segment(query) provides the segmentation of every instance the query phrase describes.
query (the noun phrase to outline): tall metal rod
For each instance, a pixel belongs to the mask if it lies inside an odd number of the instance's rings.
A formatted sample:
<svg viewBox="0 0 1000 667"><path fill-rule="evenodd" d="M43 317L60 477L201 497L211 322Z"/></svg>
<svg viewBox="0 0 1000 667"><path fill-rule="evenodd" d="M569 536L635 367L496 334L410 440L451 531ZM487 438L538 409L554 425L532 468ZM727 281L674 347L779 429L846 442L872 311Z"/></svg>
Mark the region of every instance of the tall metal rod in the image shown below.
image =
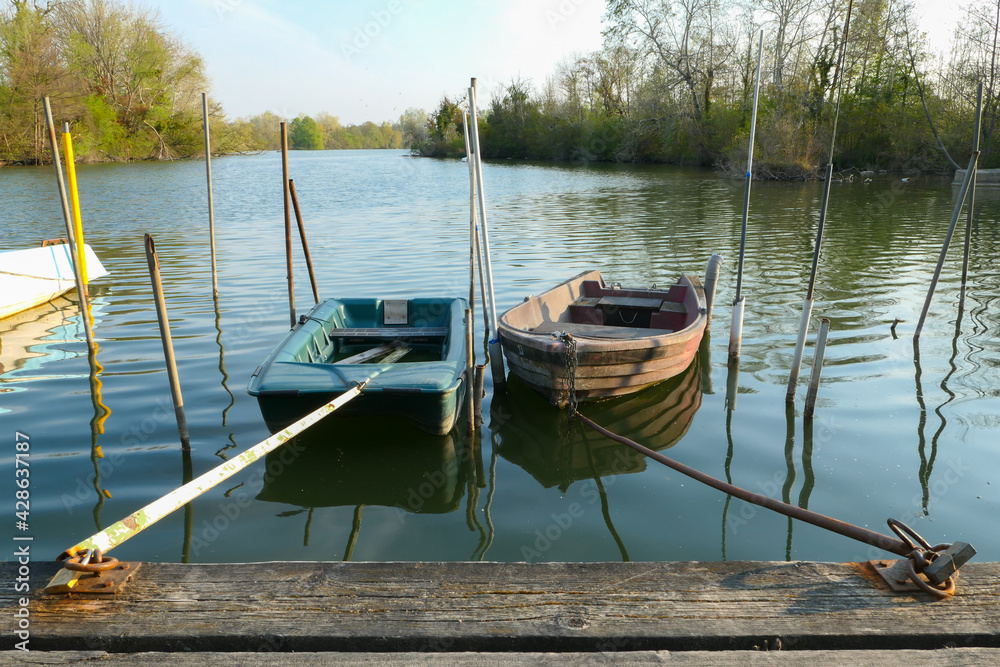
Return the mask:
<svg viewBox="0 0 1000 667"><path fill-rule="evenodd" d="M209 118L207 100L207 95L203 91L202 98L204 133L208 208L212 281L212 291L214 297L218 295L217 270L214 226L214 207L211 166L211 151Z"/></svg>
<svg viewBox="0 0 1000 667"><path fill-rule="evenodd" d="M470 174L470 214L473 239L472 243L476 266L478 271L485 333L485 344L488 345L490 336L488 305L486 295L485 273L479 235L479 230L476 212L476 194L475 158L472 152L469 142L470 127L468 118L468 114L463 114L465 133L467 160ZM470 299L470 306L474 307L474 303Z"/></svg>
<svg viewBox="0 0 1000 667"><path fill-rule="evenodd" d="M482 225L482 239L481 248L485 266L487 292L483 297L489 299L489 321L491 336L488 344L490 356L491 369L495 387L505 386L503 356L499 337L488 232L482 169L482 158L478 130L478 112L476 92L476 79L472 77L469 92L469 101L472 130L472 148L475 158L475 172L477 184L479 215Z"/></svg>
<svg viewBox="0 0 1000 667"><path fill-rule="evenodd" d="M825 178L813 257L806 297L803 303L803 309L786 392L786 403L793 403L795 395L813 303L813 296L827 213L832 180L834 152L841 104L843 79L842 71L849 34L850 21L853 7L853 0L849 0L840 52L837 65L837 98L831 134L829 157L825 173Z"/></svg>
<svg viewBox="0 0 1000 667"><path fill-rule="evenodd" d="M971 245L971 238L975 196L976 181L977 175L973 174L966 208L967 212L963 256L960 299L963 303L966 294ZM981 81L977 87L977 110L974 129L972 150L977 153L980 149L981 119L983 85Z"/></svg>
<svg viewBox="0 0 1000 667"><path fill-rule="evenodd" d="M314 271L299 204L294 184L293 179L289 179L287 184L294 209L296 220L311 286L315 302L318 304L320 300Z"/></svg>
<svg viewBox="0 0 1000 667"><path fill-rule="evenodd" d="M739 357L741 346L742 330L744 307L744 297L742 293L742 286L744 262L747 234L749 204L752 179L752 167L758 104L763 38L763 31L760 31L756 71L751 125L745 181L745 188L741 232L741 238L738 264L736 293L734 297L729 350L730 357Z"/></svg>
<svg viewBox="0 0 1000 667"><path fill-rule="evenodd" d="M467 161L469 170L470 190L470 253L469 276L469 305L474 315L475 305L475 270L476 260L478 256L477 249L476 184L474 162L474 158L471 153L469 133L470 126L468 114L463 112L463 136ZM474 364L474 359L470 358L470 365ZM470 329L473 321L470 314Z"/></svg>
<svg viewBox="0 0 1000 667"><path fill-rule="evenodd" d="M174 353L160 274L160 267L153 238L148 232L145 236L145 251L150 274L160 332L177 424L182 450L190 450L190 441L179 380Z"/></svg>
<svg viewBox="0 0 1000 667"><path fill-rule="evenodd" d="M281 121L280 128L284 213L285 242L286 260L286 268L290 321L290 327L294 327L296 322L293 274L291 227L291 214L289 180L287 123Z"/></svg>
<svg viewBox="0 0 1000 667"><path fill-rule="evenodd" d="M89 315L89 301L82 275L82 268L76 258L76 249L73 226L59 154L54 122L49 99L46 95L43 100L44 109L50 144L67 234L71 264L73 268L79 303L80 315L84 330L89 351L95 351L96 347Z"/></svg>
<svg viewBox="0 0 1000 667"><path fill-rule="evenodd" d="M804 419L811 419L814 413L825 353L825 349L830 325L830 320L826 318L820 319L820 327L815 348L810 378L804 408Z"/></svg>
<svg viewBox="0 0 1000 667"><path fill-rule="evenodd" d="M468 415L468 433L474 433L478 427L481 416L481 398L477 400L475 383L476 371L476 364L473 339L474 335L475 289L475 278L476 266L478 261L481 286L481 293L485 295L485 289L481 255L479 251L477 228L476 197L475 159L471 152L469 114L463 112L463 135L470 182L470 213L469 300L467 342L468 366L466 370L467 379ZM483 297L484 319L484 326L488 331L486 303Z"/></svg>
<svg viewBox="0 0 1000 667"><path fill-rule="evenodd" d="M973 153L958 196L950 223L928 291L914 334L914 345L918 342L938 282L952 237L956 228L963 204L970 190L970 186L976 170L979 156L979 151Z"/></svg>

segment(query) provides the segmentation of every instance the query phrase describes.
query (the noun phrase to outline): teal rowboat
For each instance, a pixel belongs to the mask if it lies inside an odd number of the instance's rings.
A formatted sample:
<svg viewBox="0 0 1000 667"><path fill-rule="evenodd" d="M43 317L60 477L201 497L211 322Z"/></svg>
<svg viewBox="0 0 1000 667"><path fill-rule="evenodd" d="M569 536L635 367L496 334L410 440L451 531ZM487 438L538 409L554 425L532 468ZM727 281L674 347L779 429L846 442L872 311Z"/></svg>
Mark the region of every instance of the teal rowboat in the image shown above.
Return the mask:
<svg viewBox="0 0 1000 667"><path fill-rule="evenodd" d="M337 414L391 415L408 419L430 434L447 434L455 425L463 402L468 361L466 346L466 300L459 298L419 298L404 300L366 298L325 299L304 315L252 376L247 391L257 398L265 422L273 434L348 390L352 384L371 378L359 396L339 410Z"/></svg>

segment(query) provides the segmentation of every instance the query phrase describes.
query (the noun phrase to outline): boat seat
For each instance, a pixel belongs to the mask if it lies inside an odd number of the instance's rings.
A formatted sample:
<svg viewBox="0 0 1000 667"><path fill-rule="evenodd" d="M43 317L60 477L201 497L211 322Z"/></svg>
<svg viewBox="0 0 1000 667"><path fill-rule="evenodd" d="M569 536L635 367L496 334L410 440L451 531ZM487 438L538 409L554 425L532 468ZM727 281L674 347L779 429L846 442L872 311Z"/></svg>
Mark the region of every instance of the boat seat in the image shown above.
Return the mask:
<svg viewBox="0 0 1000 667"><path fill-rule="evenodd" d="M627 339L656 336L674 332L669 329L661 329L599 325L568 322L544 322L532 329L535 333L547 333L562 332L577 335L596 338L621 339Z"/></svg>
<svg viewBox="0 0 1000 667"><path fill-rule="evenodd" d="M448 333L448 327L382 327L380 328L334 328L329 331L330 338L342 338L380 340L392 340L405 338L409 339L420 338L446 338Z"/></svg>
<svg viewBox="0 0 1000 667"><path fill-rule="evenodd" d="M603 296L599 297L580 296L572 302L571 307L588 308L597 308L601 306L610 306L640 308L667 312L688 313L685 304L666 300L649 298Z"/></svg>

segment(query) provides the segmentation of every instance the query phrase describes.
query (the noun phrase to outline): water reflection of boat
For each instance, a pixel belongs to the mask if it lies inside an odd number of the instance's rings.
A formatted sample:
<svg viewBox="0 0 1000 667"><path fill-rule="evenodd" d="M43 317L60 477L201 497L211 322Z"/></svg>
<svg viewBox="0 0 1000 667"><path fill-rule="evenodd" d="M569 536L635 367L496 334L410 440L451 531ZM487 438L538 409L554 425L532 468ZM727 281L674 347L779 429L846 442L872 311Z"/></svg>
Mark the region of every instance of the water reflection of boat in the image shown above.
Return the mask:
<svg viewBox="0 0 1000 667"><path fill-rule="evenodd" d="M50 301L74 287L74 273L68 243L54 243L35 248L0 252L0 320L22 311ZM87 279L92 280L108 274L90 247L84 244Z"/></svg>
<svg viewBox="0 0 1000 667"><path fill-rule="evenodd" d="M0 320L0 378L6 382L15 381L22 372L32 372L32 379L37 379L37 373L45 363L81 356L86 352L66 345L84 339L84 333L78 312L70 300L61 296L50 301ZM97 319L102 305L101 300L95 299L92 303L95 319Z"/></svg>
<svg viewBox="0 0 1000 667"><path fill-rule="evenodd" d="M545 487L557 486L564 491L574 481L602 476L640 472L645 469L645 457L633 450L611 441L591 430L570 422L567 413L553 410L550 404L516 376L510 375L506 396L495 395L491 408L491 427L500 437L499 455L523 468ZM581 405L581 412L606 428L637 441L657 451L672 447L684 436L701 404L700 356L682 373L669 380L627 397Z"/></svg>
<svg viewBox="0 0 1000 667"><path fill-rule="evenodd" d="M464 494L466 471L461 447L453 435L431 436L418 431L408 424L379 424L376 436L371 418L345 417L341 419L321 422L283 447L267 455L265 465L267 472L264 485L257 499L313 508L319 507L373 505L392 507L415 513L448 513L457 509Z"/></svg>

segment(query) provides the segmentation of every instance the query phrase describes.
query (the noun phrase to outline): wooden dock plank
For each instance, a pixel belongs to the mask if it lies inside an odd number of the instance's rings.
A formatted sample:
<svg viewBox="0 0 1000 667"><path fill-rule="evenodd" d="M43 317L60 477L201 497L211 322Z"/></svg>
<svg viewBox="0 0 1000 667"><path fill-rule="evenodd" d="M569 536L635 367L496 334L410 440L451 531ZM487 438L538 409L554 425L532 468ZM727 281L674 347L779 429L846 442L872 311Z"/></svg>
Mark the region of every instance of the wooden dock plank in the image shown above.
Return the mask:
<svg viewBox="0 0 1000 667"><path fill-rule="evenodd" d="M389 653L155 653L115 654L97 651L35 652L28 654L15 651L0 652L0 665L55 665L97 663L102 667L127 667L136 665L169 664L173 667L200 667L204 665L240 665L248 667L267 667L337 665L371 665L376 667L421 666L447 667L542 666L550 665L560 667L606 664L627 665L697 665L711 667L775 666L788 667L857 667L926 666L977 667L1000 664L1000 649L940 649L927 651L913 650L885 651L727 651L714 652L698 651L683 652L649 651L606 653Z"/></svg>
<svg viewBox="0 0 1000 667"><path fill-rule="evenodd" d="M957 596L941 602L921 593L893 593L865 565L795 562L550 563L277 563L245 564L144 564L124 593L109 598L30 596L31 649L48 651L101 650L119 653L193 651L267 651L518 652L747 651L771 648L802 650L1000 648L1000 563L972 563L963 567ZM7 587L0 591L0 631L12 637L18 593ZM56 570L55 564L33 562L32 591L40 590ZM13 582L17 564L0 565L5 580Z"/></svg>

